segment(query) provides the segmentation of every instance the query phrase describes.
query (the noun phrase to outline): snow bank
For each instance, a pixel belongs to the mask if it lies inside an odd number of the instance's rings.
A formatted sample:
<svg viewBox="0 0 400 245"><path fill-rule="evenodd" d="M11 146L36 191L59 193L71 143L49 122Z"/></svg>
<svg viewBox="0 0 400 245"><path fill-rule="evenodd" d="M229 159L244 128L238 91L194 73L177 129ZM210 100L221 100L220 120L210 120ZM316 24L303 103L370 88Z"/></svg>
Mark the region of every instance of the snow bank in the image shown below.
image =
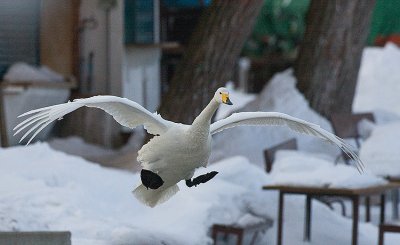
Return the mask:
<svg viewBox="0 0 400 245"><path fill-rule="evenodd" d="M22 62L19 62L12 65L7 71L3 78L4 80L12 82L25 81L39 81L44 82L42 81L55 82L64 82L64 77L49 68L45 66L37 67L32 66Z"/></svg>
<svg viewBox="0 0 400 245"><path fill-rule="evenodd" d="M400 71L399 67L400 63L400 49L394 44L389 43L384 47L369 47L364 49L358 80L353 106L353 112L359 112L384 111L400 115Z"/></svg>
<svg viewBox="0 0 400 245"><path fill-rule="evenodd" d="M277 192L260 190L262 185L269 183L269 175L242 157L233 157L217 163L206 169L200 169L196 175L215 170L220 172L212 181L194 188L187 188L183 183L179 183L181 191L169 201L153 209L142 205L132 196L131 191L139 180L140 175L101 167L76 157L52 150L47 144L38 143L27 147L0 148L0 231L17 230L25 231L40 230L71 230L73 244L201 244L211 244L209 229L213 223L227 224L249 222L249 214L259 219L276 219L277 209ZM334 212L319 202L313 200L313 243L330 245L349 244L351 240L351 220L341 216L338 212ZM284 239L285 244L303 244L304 197L285 197L285 217L291 217L285 220ZM359 244L376 245L378 231L375 225L360 223ZM274 227L261 237L258 244L276 244L276 222ZM386 244L395 244L397 240L387 237Z"/></svg>
<svg viewBox="0 0 400 245"><path fill-rule="evenodd" d="M137 161L137 151L141 148L143 140L145 134L143 129L133 129L133 133L128 142L121 148L117 150L105 148L101 146L88 143L81 138L77 137L57 138L53 139L48 142L51 148L69 154L82 157L89 161L101 164L103 166L125 169L132 171L136 171L140 170L140 165Z"/></svg>
<svg viewBox="0 0 400 245"><path fill-rule="evenodd" d="M271 174L271 183L281 185L305 186L316 187L345 188L362 188L387 183L384 179L380 178L368 173L361 174L353 167L345 165L336 165L331 161L325 159L327 158L317 155L313 155L296 151L285 151L277 151L277 157L274 163Z"/></svg>
<svg viewBox="0 0 400 245"><path fill-rule="evenodd" d="M243 158L237 157L216 164L215 168L223 173L209 184L190 189L182 185L180 193L170 201L154 209L142 205L131 195L131 190L139 181L139 175L117 170L104 168L81 159L52 150L47 144L36 144L29 147L18 147L0 150L0 230L72 230L74 244L86 243L91 244L101 242L120 244L136 241L132 244L161 244L161 240L169 244L196 244L209 244L208 229L214 222L233 223L247 213L249 198L258 198L253 195L248 195L250 189L259 190L267 175ZM247 193L248 199L241 197Z"/></svg>
<svg viewBox="0 0 400 245"><path fill-rule="evenodd" d="M363 143L360 150L360 156L363 160L368 170L377 175L386 176L400 177L400 151L399 153L400 145L400 122L395 122L388 124L375 126L372 132L370 137L366 139Z"/></svg>
<svg viewBox="0 0 400 245"><path fill-rule="evenodd" d="M211 161L215 161L233 155L242 155L259 166L264 166L263 151L267 148L280 143L291 138L297 139L299 149L310 152L317 152L335 156L339 154L339 150L334 146L314 137L295 133L286 127L275 127L271 126L265 127L249 127L243 126L226 130L214 136L214 146ZM331 131L331 127L329 122L310 108L303 95L299 92L295 86L296 82L292 70L288 70L274 76L272 79L255 100L239 111L275 111L285 113L308 121L319 125L326 130ZM230 96L233 102L234 96Z"/></svg>

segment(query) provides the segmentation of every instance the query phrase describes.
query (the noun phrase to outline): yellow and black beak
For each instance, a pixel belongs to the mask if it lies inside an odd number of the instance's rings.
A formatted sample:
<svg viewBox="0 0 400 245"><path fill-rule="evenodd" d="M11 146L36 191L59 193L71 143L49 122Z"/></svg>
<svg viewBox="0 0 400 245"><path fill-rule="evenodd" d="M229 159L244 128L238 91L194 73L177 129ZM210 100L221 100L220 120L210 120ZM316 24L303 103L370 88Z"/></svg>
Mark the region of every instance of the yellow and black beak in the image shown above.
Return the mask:
<svg viewBox="0 0 400 245"><path fill-rule="evenodd" d="M229 96L229 95L224 93L220 96L222 96L222 102L225 104L229 105L233 105L234 104L230 101Z"/></svg>

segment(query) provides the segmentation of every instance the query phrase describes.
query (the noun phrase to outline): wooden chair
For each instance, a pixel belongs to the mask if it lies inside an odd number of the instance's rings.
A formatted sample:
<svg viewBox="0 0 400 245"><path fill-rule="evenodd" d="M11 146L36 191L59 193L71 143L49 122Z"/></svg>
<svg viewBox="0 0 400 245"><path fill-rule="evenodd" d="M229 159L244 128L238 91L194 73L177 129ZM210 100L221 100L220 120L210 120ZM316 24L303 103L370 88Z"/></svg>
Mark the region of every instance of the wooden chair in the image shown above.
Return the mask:
<svg viewBox="0 0 400 245"><path fill-rule="evenodd" d="M365 119L369 120L372 122L376 122L372 113L345 114L344 113L338 114L340 113L331 115L331 121L334 133L338 136L343 139L351 139L355 140L357 150L359 150L361 143L361 136L358 127L359 122ZM348 155L342 151L341 155L347 165L350 159Z"/></svg>
<svg viewBox="0 0 400 245"><path fill-rule="evenodd" d="M252 245L257 243L258 235L265 232L269 228L273 226L273 220L267 219L259 223L253 224L249 224L245 226L237 224L237 223L229 225L217 224L212 225L212 237L215 245L219 245L220 243L225 244L231 244L235 243L238 245L248 244Z"/></svg>
<svg viewBox="0 0 400 245"><path fill-rule="evenodd" d="M387 232L393 232L400 233L400 224L392 224L384 223L379 226L379 232L378 245L383 245L384 243L384 233Z"/></svg>
<svg viewBox="0 0 400 245"><path fill-rule="evenodd" d="M264 151L265 164L266 172L269 173L271 172L273 163L275 157L275 153L279 150L297 150L297 140L295 139L290 139L265 150Z"/></svg>

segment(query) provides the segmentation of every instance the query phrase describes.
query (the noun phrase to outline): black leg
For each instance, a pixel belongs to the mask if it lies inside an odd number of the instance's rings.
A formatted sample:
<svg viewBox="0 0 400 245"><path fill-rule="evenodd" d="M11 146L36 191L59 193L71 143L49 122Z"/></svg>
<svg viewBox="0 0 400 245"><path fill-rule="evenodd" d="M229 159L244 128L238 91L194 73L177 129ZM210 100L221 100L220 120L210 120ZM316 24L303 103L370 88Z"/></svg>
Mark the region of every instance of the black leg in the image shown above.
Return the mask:
<svg viewBox="0 0 400 245"><path fill-rule="evenodd" d="M161 177L157 174L151 171L144 169L142 169L141 174L141 180L143 185L148 189L157 189L162 186L164 182Z"/></svg>
<svg viewBox="0 0 400 245"><path fill-rule="evenodd" d="M218 172L214 171L208 173L207 174L201 175L197 177L192 180L191 179L187 180L186 181L186 185L189 187L196 186L202 183L206 183L218 174Z"/></svg>

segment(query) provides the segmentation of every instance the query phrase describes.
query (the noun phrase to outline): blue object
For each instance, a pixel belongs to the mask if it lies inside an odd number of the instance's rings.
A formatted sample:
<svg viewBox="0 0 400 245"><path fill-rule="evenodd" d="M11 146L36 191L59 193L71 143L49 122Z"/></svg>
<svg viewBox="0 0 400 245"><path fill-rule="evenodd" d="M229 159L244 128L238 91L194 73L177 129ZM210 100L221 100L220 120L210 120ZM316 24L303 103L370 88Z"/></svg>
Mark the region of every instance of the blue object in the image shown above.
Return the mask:
<svg viewBox="0 0 400 245"><path fill-rule="evenodd" d="M145 44L154 43L154 2L147 0L125 0L125 37L125 43L136 43Z"/></svg>
<svg viewBox="0 0 400 245"><path fill-rule="evenodd" d="M211 0L202 0L204 1L198 0L162 0L162 2L165 7L178 8L192 8L197 7L208 6L211 2Z"/></svg>

